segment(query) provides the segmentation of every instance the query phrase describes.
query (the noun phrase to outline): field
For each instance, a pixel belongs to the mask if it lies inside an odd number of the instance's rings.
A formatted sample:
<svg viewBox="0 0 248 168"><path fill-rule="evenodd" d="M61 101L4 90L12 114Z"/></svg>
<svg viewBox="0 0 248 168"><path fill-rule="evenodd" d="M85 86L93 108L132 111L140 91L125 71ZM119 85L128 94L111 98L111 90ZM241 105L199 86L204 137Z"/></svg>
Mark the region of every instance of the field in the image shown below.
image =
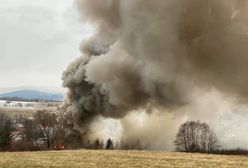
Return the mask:
<svg viewBox="0 0 248 168"><path fill-rule="evenodd" d="M14 117L20 115L21 115L26 118L31 117L38 111L36 110L46 110L51 112L55 112L57 111L57 107L61 104L54 102L49 102L45 103L39 102L11 102L10 104L6 105L5 101L1 100L0 101L0 111L1 113L5 113L9 115L10 117Z"/></svg>
<svg viewBox="0 0 248 168"><path fill-rule="evenodd" d="M191 167L196 168L202 167L203 168L237 168L244 168L248 167L248 157L242 156L228 156L214 155L192 154L176 153L156 152L134 151L104 151L82 150L78 150L74 151L63 151L41 152L34 152L12 153L0 153L0 167L3 168L13 167L15 168L42 167L53 167L76 168L115 168L119 167L126 168L141 168L150 167L187 168Z"/></svg>

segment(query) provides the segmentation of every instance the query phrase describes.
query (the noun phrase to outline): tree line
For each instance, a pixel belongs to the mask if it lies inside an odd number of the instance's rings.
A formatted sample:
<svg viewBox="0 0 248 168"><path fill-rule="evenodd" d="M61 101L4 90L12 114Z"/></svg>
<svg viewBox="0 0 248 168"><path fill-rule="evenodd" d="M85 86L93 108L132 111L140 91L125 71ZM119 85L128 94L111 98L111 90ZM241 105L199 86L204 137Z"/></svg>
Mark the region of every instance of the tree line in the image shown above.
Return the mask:
<svg viewBox="0 0 248 168"><path fill-rule="evenodd" d="M0 100L4 100L8 102L14 101L25 102L48 102L46 103L50 102L59 103L62 101L48 100L35 98L27 99L20 97L9 97L3 96L5 97L0 97Z"/></svg>
<svg viewBox="0 0 248 168"><path fill-rule="evenodd" d="M83 141L80 132L79 132L73 128L73 124L67 122L66 117L73 117L69 116L64 117L63 111L61 110L57 113L45 110L38 110L33 116L28 118L21 115L10 116L6 113L0 112L0 151L28 151L51 150L76 149L82 148L89 149L105 149L109 150L114 149L141 149L141 145L138 142L132 145L128 145L123 141L119 143L115 143L112 139L103 140L97 139L94 141L91 140Z"/></svg>
<svg viewBox="0 0 248 168"><path fill-rule="evenodd" d="M12 117L4 113L0 112L0 151L27 151L50 150L76 149L80 148L91 149L106 149L110 150L114 149L125 150L143 150L148 149L149 145L142 144L142 139L132 143L123 141L119 142L115 142L110 138L104 141L99 139L83 141L80 133L74 129L72 124L67 122L62 111L56 113L44 110L39 110L31 117L27 118L20 115ZM215 133L207 124L197 121L187 121L179 127L174 143L177 151L179 152L200 153L227 154L235 154L240 155L248 154L248 151L243 149L222 149Z"/></svg>
<svg viewBox="0 0 248 168"><path fill-rule="evenodd" d="M80 146L81 142L80 133L71 128L66 122L66 120L62 117L60 113L56 113L44 110L38 110L33 117L26 118L21 115L15 116L10 116L5 113L0 113L0 150L3 151L27 151L25 150L31 151L42 150L63 149L67 147L67 146L71 148L76 148Z"/></svg>

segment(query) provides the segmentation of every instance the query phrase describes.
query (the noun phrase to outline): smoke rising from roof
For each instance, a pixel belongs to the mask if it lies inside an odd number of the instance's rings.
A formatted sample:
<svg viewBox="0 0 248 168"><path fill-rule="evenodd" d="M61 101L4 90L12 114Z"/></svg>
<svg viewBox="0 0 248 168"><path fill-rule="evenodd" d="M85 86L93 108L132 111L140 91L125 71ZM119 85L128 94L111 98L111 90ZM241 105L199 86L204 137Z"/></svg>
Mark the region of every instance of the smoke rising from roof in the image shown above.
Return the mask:
<svg viewBox="0 0 248 168"><path fill-rule="evenodd" d="M151 1L143 0L103 0L99 1L85 0L76 0L83 21L88 22L95 27L95 35L81 44L82 55L66 69L63 75L64 86L70 89L65 102L68 106L67 111L72 114L74 123L83 133L87 132L92 121L98 116L120 119L135 111L145 111L149 113L155 110L178 113L179 109L193 105L195 100L194 95L200 90L206 92L215 89L225 95L246 101L248 94L247 84L248 62L248 17L247 2L240 0L230 0L223 2L219 0L155 0Z"/></svg>

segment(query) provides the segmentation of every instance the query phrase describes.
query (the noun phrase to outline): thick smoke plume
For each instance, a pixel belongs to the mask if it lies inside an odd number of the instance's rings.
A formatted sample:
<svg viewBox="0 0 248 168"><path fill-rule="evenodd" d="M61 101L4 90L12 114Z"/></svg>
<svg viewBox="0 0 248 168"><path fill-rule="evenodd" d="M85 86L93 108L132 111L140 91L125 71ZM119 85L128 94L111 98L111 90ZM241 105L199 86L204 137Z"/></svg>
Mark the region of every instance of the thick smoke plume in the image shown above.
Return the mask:
<svg viewBox="0 0 248 168"><path fill-rule="evenodd" d="M151 1L147 0L76 0L83 22L88 22L95 27L95 35L87 40L82 42L81 47L82 56L70 65L63 75L64 86L70 89L65 103L68 105L67 112L72 115L75 126L83 132L87 132L90 124L97 116L116 118L122 118L135 111L145 111L149 113L155 108L160 111L178 111L177 109L193 104L195 92L215 89L224 94L246 101L248 94L248 46L248 3L244 0L157 0Z"/></svg>

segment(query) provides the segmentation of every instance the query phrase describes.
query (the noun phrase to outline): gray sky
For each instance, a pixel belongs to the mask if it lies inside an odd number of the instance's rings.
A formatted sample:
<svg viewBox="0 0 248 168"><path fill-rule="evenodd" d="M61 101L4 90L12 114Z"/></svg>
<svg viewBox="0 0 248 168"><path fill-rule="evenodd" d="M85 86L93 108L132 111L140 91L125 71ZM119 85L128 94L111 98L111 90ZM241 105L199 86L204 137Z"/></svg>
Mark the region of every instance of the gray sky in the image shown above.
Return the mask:
<svg viewBox="0 0 248 168"><path fill-rule="evenodd" d="M88 25L79 22L79 16L72 0L0 0L0 78L0 92L8 90L11 88L34 88L58 92L63 90L62 87L61 74L68 64L80 55L79 50L79 44L82 39L88 37L93 33L93 29Z"/></svg>

